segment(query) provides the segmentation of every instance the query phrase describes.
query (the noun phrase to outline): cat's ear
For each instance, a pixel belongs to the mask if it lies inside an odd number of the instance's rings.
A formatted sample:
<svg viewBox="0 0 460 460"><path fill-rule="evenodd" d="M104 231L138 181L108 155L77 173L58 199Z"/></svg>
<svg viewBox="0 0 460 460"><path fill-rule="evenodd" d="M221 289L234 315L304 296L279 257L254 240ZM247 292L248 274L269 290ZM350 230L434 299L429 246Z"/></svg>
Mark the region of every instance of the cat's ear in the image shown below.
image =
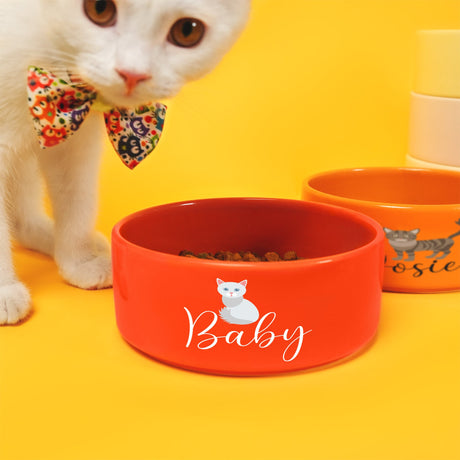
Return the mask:
<svg viewBox="0 0 460 460"><path fill-rule="evenodd" d="M410 233L414 235L417 235L420 231L420 229L416 228L418 229L414 229L409 232Z"/></svg>
<svg viewBox="0 0 460 460"><path fill-rule="evenodd" d="M217 281L217 285L220 285L224 283L224 281L218 278L215 280Z"/></svg>
<svg viewBox="0 0 460 460"><path fill-rule="evenodd" d="M247 280L242 280L244 281L239 282L239 284L243 285L245 288L247 284Z"/></svg>
<svg viewBox="0 0 460 460"><path fill-rule="evenodd" d="M392 232L392 230L385 227L383 227L384 232L388 235L388 234Z"/></svg>

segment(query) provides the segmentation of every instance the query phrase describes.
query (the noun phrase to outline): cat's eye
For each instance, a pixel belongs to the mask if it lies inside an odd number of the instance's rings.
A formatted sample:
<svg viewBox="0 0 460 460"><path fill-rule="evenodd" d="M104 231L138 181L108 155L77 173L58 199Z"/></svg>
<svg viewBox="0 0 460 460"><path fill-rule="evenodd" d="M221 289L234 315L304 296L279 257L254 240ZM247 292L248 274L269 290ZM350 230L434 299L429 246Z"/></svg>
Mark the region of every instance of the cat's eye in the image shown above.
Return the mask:
<svg viewBox="0 0 460 460"><path fill-rule="evenodd" d="M117 9L114 1L108 0L84 0L84 11L86 15L92 22L101 27L110 27L115 25L117 17Z"/></svg>
<svg viewBox="0 0 460 460"><path fill-rule="evenodd" d="M196 46L200 43L205 33L205 24L199 20L192 18L182 18L174 23L169 32L168 41L173 44L180 47L189 48Z"/></svg>

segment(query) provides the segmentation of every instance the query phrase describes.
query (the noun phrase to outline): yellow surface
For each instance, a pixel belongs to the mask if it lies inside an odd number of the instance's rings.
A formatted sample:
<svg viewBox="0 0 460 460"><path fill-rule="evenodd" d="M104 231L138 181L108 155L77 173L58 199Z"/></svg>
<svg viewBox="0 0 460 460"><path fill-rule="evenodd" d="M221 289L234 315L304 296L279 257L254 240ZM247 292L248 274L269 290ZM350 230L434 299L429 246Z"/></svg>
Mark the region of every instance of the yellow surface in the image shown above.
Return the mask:
<svg viewBox="0 0 460 460"><path fill-rule="evenodd" d="M460 30L431 30L429 31L420 31L417 35L416 68L415 68L414 91L426 95L456 98L460 98L460 59L457 58L460 54Z"/></svg>
<svg viewBox="0 0 460 460"><path fill-rule="evenodd" d="M15 258L20 278L31 288L35 313L24 325L0 328L0 460L141 460L200 459L427 460L460 460L460 293L425 295L384 294L381 323L377 340L363 354L343 364L316 371L269 378L228 378L195 374L159 364L134 351L119 337L114 320L112 291L84 292L63 283L51 259L17 248ZM254 0L252 23L234 49L214 73L184 90L171 104L165 134L156 152L132 173L107 148L101 175L101 209L98 227L107 234L120 217L144 207L165 202L215 196L268 196L298 198L303 177L330 168L404 164L407 143L409 94L412 84L417 29L460 29L460 2L456 0L291 0Z"/></svg>

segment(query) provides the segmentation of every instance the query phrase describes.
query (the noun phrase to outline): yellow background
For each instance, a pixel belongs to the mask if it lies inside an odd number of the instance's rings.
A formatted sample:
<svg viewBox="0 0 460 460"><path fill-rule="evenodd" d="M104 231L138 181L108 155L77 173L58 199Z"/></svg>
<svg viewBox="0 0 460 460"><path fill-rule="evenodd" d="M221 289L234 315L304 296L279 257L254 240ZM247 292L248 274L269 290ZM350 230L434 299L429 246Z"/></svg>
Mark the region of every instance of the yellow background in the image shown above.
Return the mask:
<svg viewBox="0 0 460 460"><path fill-rule="evenodd" d="M413 295L384 293L379 334L371 347L349 362L319 370L290 375L259 378L231 378L200 375L165 366L134 351L121 338L115 326L112 291L85 292L69 286L59 278L55 264L47 258L16 247L15 258L20 278L31 288L35 314L21 326L0 328L0 460L126 460L169 459L460 460L460 293ZM254 0L251 22L238 43L214 73L186 88L171 102L164 136L154 154L131 173L107 147L101 173L99 229L108 235L116 221L135 210L165 202L219 196L261 196L299 198L302 178L330 168L403 164L407 145L409 92L412 87L416 29L460 28L460 0Z"/></svg>

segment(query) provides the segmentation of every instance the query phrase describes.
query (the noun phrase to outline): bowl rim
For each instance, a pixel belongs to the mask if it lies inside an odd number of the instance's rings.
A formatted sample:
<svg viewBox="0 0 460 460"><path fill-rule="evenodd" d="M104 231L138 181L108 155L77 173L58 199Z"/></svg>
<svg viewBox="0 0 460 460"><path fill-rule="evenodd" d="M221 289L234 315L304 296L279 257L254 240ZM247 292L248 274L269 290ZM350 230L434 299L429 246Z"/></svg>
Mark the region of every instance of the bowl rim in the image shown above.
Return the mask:
<svg viewBox="0 0 460 460"><path fill-rule="evenodd" d="M406 162L408 163L408 167L411 168L427 169L432 170L451 171L456 173L460 173L460 165L458 166L441 163L437 163L432 161L422 159L408 153L406 156Z"/></svg>
<svg viewBox="0 0 460 460"><path fill-rule="evenodd" d="M421 29L416 31L417 36L418 35L438 35L442 36L449 35L460 36L460 29L446 28L448 29Z"/></svg>
<svg viewBox="0 0 460 460"><path fill-rule="evenodd" d="M451 97L432 94L418 93L420 92L412 91L410 93L410 99L418 99L426 101L432 101L432 102L445 104L454 105L457 110L457 104L460 104L460 100L458 97L452 96ZM446 115L439 113L438 116L443 116L447 118Z"/></svg>
<svg viewBox="0 0 460 460"><path fill-rule="evenodd" d="M425 168L421 167L398 167L386 166L384 167L367 167L345 168L323 171L310 176L304 179L302 186L303 191L310 190L316 195L329 198L339 203L348 203L360 208L382 208L399 209L435 212L443 212L449 210L455 210L460 208L460 199L458 203L430 204L417 204L377 201L353 198L338 195L321 191L310 185L313 180L324 177L338 175L345 173L354 174L366 171L387 173L391 172L414 173L424 173L432 175L453 177L460 180L460 172L450 170Z"/></svg>
<svg viewBox="0 0 460 460"><path fill-rule="evenodd" d="M281 267L301 268L321 264L333 263L345 259L352 258L379 245L383 245L385 237L383 229L376 220L360 212L334 205L296 199L255 197L217 197L166 203L140 210L126 216L114 225L111 235L112 250L115 243L123 245L143 257L152 258L170 263L181 264L200 265L219 268L229 267L247 270L277 270ZM313 208L329 209L333 212L359 221L360 225L364 225L375 233L371 239L366 243L350 250L327 256L316 257L290 261L264 262L229 261L211 260L195 258L189 258L144 247L134 243L122 236L121 231L124 225L134 219L149 213L153 210L168 207L178 207L186 205L192 205L212 201L216 202L247 201L259 201L294 204L298 206L307 206Z"/></svg>

